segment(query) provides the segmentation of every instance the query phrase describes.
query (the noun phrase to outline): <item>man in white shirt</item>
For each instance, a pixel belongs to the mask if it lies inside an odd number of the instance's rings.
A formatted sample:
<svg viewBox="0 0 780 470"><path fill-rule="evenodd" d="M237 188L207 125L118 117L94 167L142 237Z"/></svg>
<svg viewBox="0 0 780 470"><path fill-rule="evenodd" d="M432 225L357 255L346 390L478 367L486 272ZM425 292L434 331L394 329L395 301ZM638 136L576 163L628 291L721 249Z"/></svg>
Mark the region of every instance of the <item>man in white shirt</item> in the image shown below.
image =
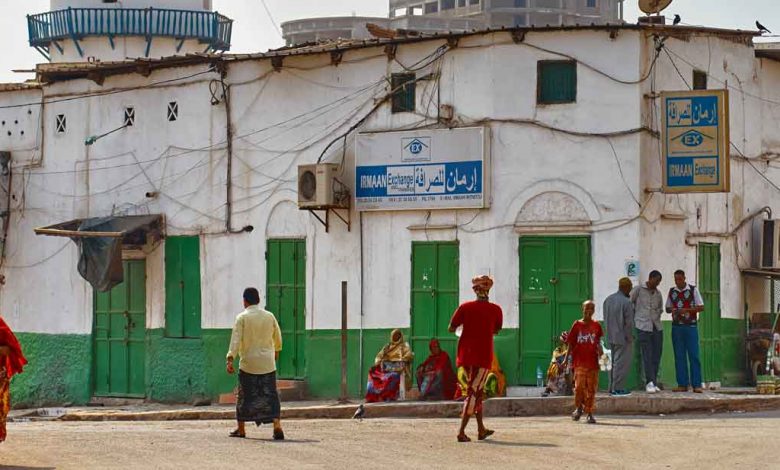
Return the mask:
<svg viewBox="0 0 780 470"><path fill-rule="evenodd" d="M704 303L698 289L694 286L687 284L684 271L678 269L674 274L675 286L670 289L666 303L666 312L672 314L673 323L672 330L672 339L674 351L677 387L672 390L676 392L686 392L692 384L694 393L703 393L701 366L699 355L698 314L704 310ZM689 373L689 361L690 363L690 376Z"/></svg>
<svg viewBox="0 0 780 470"><path fill-rule="evenodd" d="M273 423L273 439L282 441L284 437L280 421L280 401L276 385L276 361L282 348L281 332L277 321L273 314L258 307L260 300L258 290L254 288L246 288L243 294L244 311L237 316L232 332L226 367L228 373L232 375L235 371L233 362L236 357L240 357L239 368L239 389L236 409L238 426L236 430L230 433L231 437L245 438L245 422L255 422L258 427L262 424Z"/></svg>

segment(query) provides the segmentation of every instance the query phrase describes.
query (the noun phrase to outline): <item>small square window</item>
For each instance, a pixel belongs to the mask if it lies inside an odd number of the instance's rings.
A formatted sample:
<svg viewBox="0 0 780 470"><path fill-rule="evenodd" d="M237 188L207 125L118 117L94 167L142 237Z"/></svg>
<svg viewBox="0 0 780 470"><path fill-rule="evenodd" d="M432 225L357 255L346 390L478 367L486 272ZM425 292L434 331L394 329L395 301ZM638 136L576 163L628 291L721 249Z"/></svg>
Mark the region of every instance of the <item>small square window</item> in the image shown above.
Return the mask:
<svg viewBox="0 0 780 470"><path fill-rule="evenodd" d="M169 102L167 110L167 118L169 122L177 121L178 117L178 103L176 102Z"/></svg>
<svg viewBox="0 0 780 470"><path fill-rule="evenodd" d="M124 125L130 127L130 126L134 126L135 118L135 112L134 107L126 107L124 111Z"/></svg>
<svg viewBox="0 0 780 470"><path fill-rule="evenodd" d="M693 70L693 90L707 90L707 76L706 72L698 70Z"/></svg>
<svg viewBox="0 0 780 470"><path fill-rule="evenodd" d="M458 7L461 8L466 6L466 0L458 0Z"/></svg>
<svg viewBox="0 0 780 470"><path fill-rule="evenodd" d="M55 123L55 127L56 133L61 134L66 132L67 124L66 116L63 114L60 114L56 115Z"/></svg>
<svg viewBox="0 0 780 470"><path fill-rule="evenodd" d="M447 10L454 9L455 7L455 0L441 0L441 9L443 10Z"/></svg>
<svg viewBox="0 0 780 470"><path fill-rule="evenodd" d="M424 6L424 10L425 14L430 14L439 12L438 11L438 3L436 2L432 2L430 3L426 3Z"/></svg>
<svg viewBox="0 0 780 470"><path fill-rule="evenodd" d="M414 112L416 108L416 74L400 73L398 74L392 74L391 78L392 96L392 113L409 112Z"/></svg>
<svg viewBox="0 0 780 470"><path fill-rule="evenodd" d="M527 0L514 0L514 6L518 8L526 8L527 6Z"/></svg>
<svg viewBox="0 0 780 470"><path fill-rule="evenodd" d="M570 103L576 101L577 81L577 65L575 61L554 61L539 61L537 68L537 104L551 104Z"/></svg>
<svg viewBox="0 0 780 470"><path fill-rule="evenodd" d="M589 8L597 8L597 0L586 0L586 7Z"/></svg>

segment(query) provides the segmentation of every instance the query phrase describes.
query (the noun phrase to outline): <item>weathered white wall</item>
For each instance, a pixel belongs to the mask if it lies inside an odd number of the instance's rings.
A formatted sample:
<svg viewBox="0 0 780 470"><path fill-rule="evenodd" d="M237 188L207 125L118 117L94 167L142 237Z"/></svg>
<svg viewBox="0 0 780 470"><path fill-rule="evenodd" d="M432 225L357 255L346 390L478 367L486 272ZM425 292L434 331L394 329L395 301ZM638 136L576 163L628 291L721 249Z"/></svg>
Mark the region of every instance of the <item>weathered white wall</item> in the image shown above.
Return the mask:
<svg viewBox="0 0 780 470"><path fill-rule="evenodd" d="M76 271L76 250L71 241L31 235L33 228L74 218L112 214L165 213L169 234L202 234L201 253L203 328L229 327L241 307L240 296L245 286L265 287L265 244L268 237L307 238L307 327L320 329L340 327L340 281L349 281L350 329L409 326L411 241L459 240L461 300L471 298L470 278L487 270L497 278L493 298L505 308L507 328L518 326L518 221L526 222L523 233L592 234L594 295L598 303L615 289L626 259L641 258L643 278L651 268L665 272L664 288L671 285L671 271L683 267L696 282L695 248L684 245L686 232L721 232L731 230L741 218L778 198L751 168L734 161L731 195L651 196L643 189L661 186L656 141L645 131L610 138L564 134L529 122L586 133L623 131L653 124L647 99L651 84L623 84L579 65L577 104L536 106L536 60L560 58L524 44L513 44L507 32L466 38L442 59L439 90L433 80L417 83L418 113L391 114L387 105L365 122L364 130L386 130L432 123L439 91L442 103L454 106L458 126L486 119L503 120L490 123L493 195L489 210L376 212L363 214L363 285L361 290L360 227L358 214L352 214L352 231L334 220L329 234L308 213L296 210L296 166L316 161L327 144L363 116L387 90L386 75L404 70L386 57L381 48L347 51L340 65L332 66L329 55L284 58L284 70L275 73L267 60L231 62L228 75L234 127L233 229L252 224L252 233L225 235L225 104L212 105L209 81L216 73L161 87L46 105L43 162L14 187L25 196L16 203L7 264L32 267L2 270L10 280L0 294L1 311L29 310L16 327L23 331L88 333L91 329L91 291ZM619 80L632 81L644 74L649 45L637 31L622 30L614 40L604 31L527 33L526 43L569 54ZM744 89L760 95L751 49L718 39L695 38L688 42L669 39L668 47L695 63L710 60L712 74L733 83L730 73L738 75ZM744 127L740 96L732 90L732 137L750 157L761 153L761 101L746 99ZM205 66L157 71L148 78L132 75L107 78L102 88L84 79L47 86L47 96L134 86L193 74ZM162 246L147 259L148 327L163 327ZM731 242L723 241L723 316L740 317L741 283ZM409 66L430 55L443 41L400 45L397 60ZM136 107L136 126L106 137L85 148L84 138L120 127L124 106ZM664 55L654 77L658 89L680 89L679 78ZM552 231L544 225L574 215L590 224ZM663 206L678 206L689 218L684 221L659 219ZM351 182L354 164L353 143L349 139L342 177ZM68 115L68 133L54 134L54 117L60 112ZM179 101L180 119L170 124L165 118L168 101ZM340 162L342 154L340 143L324 156L324 161ZM409 230L425 224L458 226L447 230ZM45 295L29 296L26 285L40 285ZM532 210L542 201L552 204L549 211ZM647 206L639 220L640 209L634 197ZM702 207L701 227L694 214ZM145 198L147 191L159 192L156 198Z"/></svg>

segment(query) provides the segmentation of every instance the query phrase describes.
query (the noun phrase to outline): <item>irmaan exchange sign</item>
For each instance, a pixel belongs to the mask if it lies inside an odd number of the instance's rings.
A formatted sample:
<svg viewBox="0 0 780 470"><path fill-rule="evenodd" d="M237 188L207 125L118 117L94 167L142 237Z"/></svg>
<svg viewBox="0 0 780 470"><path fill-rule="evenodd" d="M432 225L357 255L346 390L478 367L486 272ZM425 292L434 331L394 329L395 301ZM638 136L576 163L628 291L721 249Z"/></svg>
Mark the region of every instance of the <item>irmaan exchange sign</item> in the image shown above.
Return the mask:
<svg viewBox="0 0 780 470"><path fill-rule="evenodd" d="M479 208L487 207L489 191L489 168L487 128L458 128L415 131L358 134L356 146L355 196L357 210L399 210L422 209Z"/></svg>
<svg viewBox="0 0 780 470"><path fill-rule="evenodd" d="M730 188L729 133L728 90L698 90L679 92L662 92L662 133L661 140L663 159L663 192L728 192Z"/></svg>

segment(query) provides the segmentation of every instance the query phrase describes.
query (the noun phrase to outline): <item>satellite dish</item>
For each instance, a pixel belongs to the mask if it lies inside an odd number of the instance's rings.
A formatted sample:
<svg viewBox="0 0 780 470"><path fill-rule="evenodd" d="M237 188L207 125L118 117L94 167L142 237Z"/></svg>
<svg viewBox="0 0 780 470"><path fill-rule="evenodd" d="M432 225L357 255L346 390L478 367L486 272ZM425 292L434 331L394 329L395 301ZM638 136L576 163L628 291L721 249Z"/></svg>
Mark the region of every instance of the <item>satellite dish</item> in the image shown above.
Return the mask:
<svg viewBox="0 0 780 470"><path fill-rule="evenodd" d="M672 0L639 0L639 6L640 10L649 15L654 14L659 14L663 10L667 8L672 2Z"/></svg>

